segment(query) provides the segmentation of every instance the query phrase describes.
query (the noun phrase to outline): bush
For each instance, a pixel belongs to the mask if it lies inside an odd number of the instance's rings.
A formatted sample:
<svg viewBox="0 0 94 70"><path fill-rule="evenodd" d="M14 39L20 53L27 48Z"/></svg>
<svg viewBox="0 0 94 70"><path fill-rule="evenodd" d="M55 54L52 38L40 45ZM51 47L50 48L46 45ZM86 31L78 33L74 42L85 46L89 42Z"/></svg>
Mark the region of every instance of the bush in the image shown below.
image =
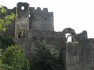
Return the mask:
<svg viewBox="0 0 94 70"><path fill-rule="evenodd" d="M14 45L16 46L9 46L3 54L3 63L10 66L12 68L8 70L23 70L25 67L25 70L29 70L29 65L30 65L28 60L26 59L24 51L19 45Z"/></svg>

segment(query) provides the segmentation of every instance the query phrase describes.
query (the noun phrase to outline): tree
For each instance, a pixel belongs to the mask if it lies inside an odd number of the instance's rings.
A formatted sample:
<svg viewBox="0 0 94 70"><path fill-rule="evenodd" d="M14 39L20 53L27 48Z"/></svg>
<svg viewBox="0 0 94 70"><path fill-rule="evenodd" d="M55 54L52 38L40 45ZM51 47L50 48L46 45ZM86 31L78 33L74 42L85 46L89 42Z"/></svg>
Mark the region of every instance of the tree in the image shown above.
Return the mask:
<svg viewBox="0 0 94 70"><path fill-rule="evenodd" d="M0 6L0 32L4 32L7 28L8 25L12 23L12 20L13 22L15 18L15 14L14 13L8 14L5 8L5 6L4 8L1 4ZM14 45L15 44L12 37L5 37L4 35L4 37L0 35L0 48L4 49L9 46L12 45Z"/></svg>
<svg viewBox="0 0 94 70"><path fill-rule="evenodd" d="M0 32L5 31L6 30L8 25L14 20L15 16L12 12L9 16L8 14L7 16L6 11L4 7L0 5ZM1 53L2 49L0 49L0 70L6 70L10 69L10 65L9 67L7 64L3 64L2 55ZM1 38L0 37L0 42L1 42ZM0 46L0 48L1 48L1 47ZM1 43L0 43L0 44L1 44Z"/></svg>
<svg viewBox="0 0 94 70"><path fill-rule="evenodd" d="M29 65L30 65L28 60L26 59L24 51L19 45L15 45L15 44L12 38L11 37L7 37L5 38L0 36L0 43L2 43L4 49L6 50L3 51L3 55L1 55L1 50L0 53L0 70L29 70ZM12 20L13 22L15 18L15 14L11 13L12 14L7 14L7 13L6 9L2 6L0 4L0 32L4 32L7 28L8 25L12 23ZM4 48L4 46L7 47L5 46L10 46L6 49L7 48ZM12 43L12 47L11 45Z"/></svg>
<svg viewBox="0 0 94 70"><path fill-rule="evenodd" d="M26 59L24 51L19 45L14 45L16 46L9 46L3 54L4 55L3 58L3 63L10 66L12 68L8 70L21 70L26 69L24 70L29 70L29 65L30 65L28 60Z"/></svg>
<svg viewBox="0 0 94 70"><path fill-rule="evenodd" d="M5 64L3 64L2 56L1 51L2 53L2 49L0 49L0 70L9 70L10 68L11 67Z"/></svg>
<svg viewBox="0 0 94 70"><path fill-rule="evenodd" d="M42 42L38 42L36 47L35 52L33 55L32 53L33 57L32 55L31 66L31 70L64 70L64 65L62 60L63 60L61 55L60 57L60 51L54 48L56 47L53 46L48 44L44 41Z"/></svg>
<svg viewBox="0 0 94 70"><path fill-rule="evenodd" d="M5 49L9 46L14 45L15 45L15 43L13 37L4 36L0 35L0 48Z"/></svg>
<svg viewBox="0 0 94 70"><path fill-rule="evenodd" d="M0 70L2 70L2 57L1 52L2 50L0 48Z"/></svg>
<svg viewBox="0 0 94 70"><path fill-rule="evenodd" d="M13 22L15 18L15 15L12 13L8 15L6 10L1 4L0 6L0 31L5 31L6 30L8 25L11 24L12 20Z"/></svg>

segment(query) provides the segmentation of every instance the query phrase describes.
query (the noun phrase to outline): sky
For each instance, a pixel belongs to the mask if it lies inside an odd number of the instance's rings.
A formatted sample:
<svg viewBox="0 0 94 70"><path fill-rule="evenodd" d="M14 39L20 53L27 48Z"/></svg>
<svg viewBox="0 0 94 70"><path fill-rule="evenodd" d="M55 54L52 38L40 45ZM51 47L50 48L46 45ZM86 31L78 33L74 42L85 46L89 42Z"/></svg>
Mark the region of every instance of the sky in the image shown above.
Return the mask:
<svg viewBox="0 0 94 70"><path fill-rule="evenodd" d="M88 34L89 39L90 38L94 38L94 0L0 0L0 4L9 7L7 8L11 8L16 7L16 5L19 1L21 2L25 2L29 3L31 7L35 7L48 8L49 12L54 12L54 25L55 31L61 31L66 28L69 27L73 28L74 30L75 28L76 33L79 33L83 31L83 30L87 30Z"/></svg>

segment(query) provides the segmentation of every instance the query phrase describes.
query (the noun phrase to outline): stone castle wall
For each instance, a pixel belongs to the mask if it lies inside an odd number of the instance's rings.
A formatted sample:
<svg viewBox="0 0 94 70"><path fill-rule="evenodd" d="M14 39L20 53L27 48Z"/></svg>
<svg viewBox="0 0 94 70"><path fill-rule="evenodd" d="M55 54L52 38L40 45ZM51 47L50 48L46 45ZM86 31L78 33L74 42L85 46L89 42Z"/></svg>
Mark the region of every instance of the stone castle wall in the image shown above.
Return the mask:
<svg viewBox="0 0 94 70"><path fill-rule="evenodd" d="M66 28L61 32L56 32L54 31L54 27L53 12L48 12L48 9L46 8L45 7L42 11L39 7L36 9L33 7L29 7L29 4L27 3L21 3L21 2L17 4L17 7L15 7L12 9L8 9L5 7L8 12L6 13L9 14L12 12L16 14L16 18L14 22L13 20L13 24L9 25L7 30L4 32L4 36L5 35L16 37L15 38L16 43L20 44L22 48L24 48L28 58L30 59L32 56L33 50L32 50L36 45L36 41L39 40L39 41L46 40L48 44L55 46L53 47L60 49L58 50L62 50L62 54L64 55L63 60L64 60L64 64L66 68L66 70L94 70L94 39L88 39L87 32L88 31L84 31L78 34L76 34L75 30L71 28ZM71 42L68 42L68 38L71 37ZM21 37L18 37L18 34L21 33ZM67 32L69 34L71 34L66 37ZM24 37L22 36L25 35Z"/></svg>

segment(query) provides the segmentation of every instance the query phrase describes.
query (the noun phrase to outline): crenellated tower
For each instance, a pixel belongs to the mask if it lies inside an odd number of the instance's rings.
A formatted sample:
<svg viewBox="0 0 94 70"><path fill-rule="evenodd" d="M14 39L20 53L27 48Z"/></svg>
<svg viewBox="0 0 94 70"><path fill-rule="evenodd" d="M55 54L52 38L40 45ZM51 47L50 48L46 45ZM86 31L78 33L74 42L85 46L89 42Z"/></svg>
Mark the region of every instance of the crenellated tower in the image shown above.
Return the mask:
<svg viewBox="0 0 94 70"><path fill-rule="evenodd" d="M35 29L41 31L45 31L49 30L50 31L54 31L54 23L53 16L53 12L48 12L48 9L47 8L43 8L43 9L42 11L40 7L37 7L37 9L33 8L35 7L31 7L29 8L30 12L30 15L29 20L30 18L29 22L30 20L30 27L31 29Z"/></svg>

